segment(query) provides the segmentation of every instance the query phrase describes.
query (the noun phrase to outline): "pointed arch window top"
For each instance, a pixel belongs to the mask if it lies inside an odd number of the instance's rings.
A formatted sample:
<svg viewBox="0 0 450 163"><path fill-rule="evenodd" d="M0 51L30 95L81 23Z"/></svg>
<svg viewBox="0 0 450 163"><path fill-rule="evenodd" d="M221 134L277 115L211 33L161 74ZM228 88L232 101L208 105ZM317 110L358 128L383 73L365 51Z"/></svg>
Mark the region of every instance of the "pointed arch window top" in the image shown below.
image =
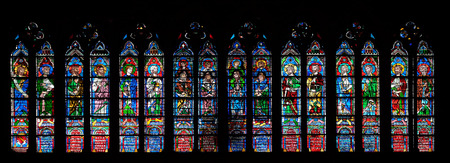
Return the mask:
<svg viewBox="0 0 450 163"><path fill-rule="evenodd" d="M433 56L434 54L433 52L429 47L427 42L423 40L422 39L419 43L419 45L417 51L417 55L420 56Z"/></svg>
<svg viewBox="0 0 450 163"><path fill-rule="evenodd" d="M95 46L95 48L91 51L90 55L93 56L109 56L110 53L109 52L106 48L106 47L103 42L99 41L98 41Z"/></svg>
<svg viewBox="0 0 450 163"><path fill-rule="evenodd" d="M214 49L214 45L209 41L206 41L203 46L202 49L199 54L202 55L215 55L213 56L217 55L217 53Z"/></svg>
<svg viewBox="0 0 450 163"><path fill-rule="evenodd" d="M362 55L379 55L378 50L377 51L374 47L374 45L371 41L367 41L364 45L364 46L361 52Z"/></svg>
<svg viewBox="0 0 450 163"><path fill-rule="evenodd" d="M189 49L187 42L183 41L182 41L179 46L178 50L173 54L176 56L186 56L193 55L193 53L191 49Z"/></svg>
<svg viewBox="0 0 450 163"><path fill-rule="evenodd" d="M17 44L15 49L11 54L11 56L18 56L22 55L24 56L28 56L28 50L24 45L22 42L19 42L18 46Z"/></svg>
<svg viewBox="0 0 450 163"><path fill-rule="evenodd" d="M66 52L66 55L64 56L75 56L75 55L79 56L83 56L83 50L82 50L80 45L78 41L74 40L76 41L73 41L69 48Z"/></svg>
<svg viewBox="0 0 450 163"><path fill-rule="evenodd" d="M403 48L403 44L398 40L394 42L393 47L391 50L391 55L408 55L408 52Z"/></svg>
<svg viewBox="0 0 450 163"><path fill-rule="evenodd" d="M309 49L308 49L306 54L309 55L325 55L324 51L322 50L320 45L318 41L314 40L311 44Z"/></svg>
<svg viewBox="0 0 450 163"><path fill-rule="evenodd" d="M50 43L47 40L46 43L45 41L41 47L41 50L35 54L37 55L35 56L54 56L54 52L52 48Z"/></svg>
<svg viewBox="0 0 450 163"><path fill-rule="evenodd" d="M297 49L295 45L295 44L290 41L288 41L284 47L284 49L283 49L281 54L284 55L300 55L300 53Z"/></svg>
<svg viewBox="0 0 450 163"><path fill-rule="evenodd" d="M271 55L270 51L266 49L265 43L261 41L257 43L257 47L254 51L253 49L252 55Z"/></svg>
<svg viewBox="0 0 450 163"><path fill-rule="evenodd" d="M149 44L149 46L147 50L145 51L144 55L147 56L162 56L164 55L163 51L159 48L159 46L156 41L151 41Z"/></svg>
<svg viewBox="0 0 450 163"><path fill-rule="evenodd" d="M139 54L137 50L135 49L134 45L131 41L127 41L125 44L123 49L121 53L120 52L120 56L137 56Z"/></svg>
<svg viewBox="0 0 450 163"><path fill-rule="evenodd" d="M240 42L239 41L235 41L232 45L232 48L228 54L229 55L246 55L244 50L243 50Z"/></svg>
<svg viewBox="0 0 450 163"><path fill-rule="evenodd" d="M336 55L345 55L343 54L350 55L354 55L354 52L350 47L347 41L342 41L342 42L338 49L336 53Z"/></svg>
<svg viewBox="0 0 450 163"><path fill-rule="evenodd" d="M233 44L233 47L231 48L236 49L241 49L242 47L241 48L241 43L239 41L235 41Z"/></svg>

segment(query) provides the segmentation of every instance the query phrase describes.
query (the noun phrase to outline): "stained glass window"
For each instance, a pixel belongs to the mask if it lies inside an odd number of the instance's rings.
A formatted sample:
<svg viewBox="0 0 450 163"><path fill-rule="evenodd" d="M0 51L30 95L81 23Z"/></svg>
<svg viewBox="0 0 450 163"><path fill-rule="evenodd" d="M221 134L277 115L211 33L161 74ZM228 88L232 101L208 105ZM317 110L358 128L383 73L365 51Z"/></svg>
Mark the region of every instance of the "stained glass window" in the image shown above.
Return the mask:
<svg viewBox="0 0 450 163"><path fill-rule="evenodd" d="M192 152L194 147L194 90L193 66L194 54L188 46L188 44L184 41L182 41L177 49L174 53L173 62L173 105L174 127L174 150L177 152Z"/></svg>
<svg viewBox="0 0 450 163"><path fill-rule="evenodd" d="M144 96L145 100L144 103L145 126L144 132L145 138L145 152L162 152L164 148L165 120L165 101L164 78L165 74L164 65L164 54L155 40L149 43L148 49L144 52L145 60L144 74L145 80L144 78L145 91Z"/></svg>
<svg viewBox="0 0 450 163"><path fill-rule="evenodd" d="M326 59L325 54L321 46L318 42L314 40L306 52L307 58L306 72L307 76L306 86L307 114L307 145L309 152L326 152L326 70Z"/></svg>
<svg viewBox="0 0 450 163"><path fill-rule="evenodd" d="M218 131L218 82L218 67L217 54L212 43L208 41L206 41L203 46L199 53L198 58L198 114L198 149L202 152L218 152L218 141L217 137Z"/></svg>
<svg viewBox="0 0 450 163"><path fill-rule="evenodd" d="M435 135L435 110L434 99L435 95L434 90L434 72L435 64L434 55L433 51L429 48L427 41L420 41L417 49L416 70L416 81L415 106L415 110L417 117L417 123L416 121L417 129L417 147L420 152L433 152L435 145Z"/></svg>
<svg viewBox="0 0 450 163"><path fill-rule="evenodd" d="M300 152L301 150L301 98L300 100L301 94L301 62L300 53L297 48L295 44L288 40L281 53L282 56L281 61L281 98L282 96L281 104L281 108L282 142L282 148L284 152Z"/></svg>
<svg viewBox="0 0 450 163"><path fill-rule="evenodd" d="M362 79L361 83L362 95L362 135L363 147L365 152L380 152L380 106L379 75L379 52L374 48L374 44L370 41L367 41L364 46L361 52L362 57L361 68L361 73Z"/></svg>
<svg viewBox="0 0 450 163"><path fill-rule="evenodd" d="M138 64L138 52L131 41L127 41L124 46L124 47L119 56L119 88L119 134L120 152L137 152L139 148L139 95L138 72L139 71Z"/></svg>
<svg viewBox="0 0 450 163"><path fill-rule="evenodd" d="M14 152L24 153L28 151L29 143L29 118L28 120L29 112L29 83L29 79L30 75L29 70L29 63L28 50L22 42L19 42L15 49L11 54L10 60L11 84L10 90L11 92L11 147Z"/></svg>
<svg viewBox="0 0 450 163"><path fill-rule="evenodd" d="M98 41L94 48L90 53L90 116L91 152L108 152L109 148L110 132L109 125L110 127L110 117L109 119L110 111L110 79L110 65L109 52L106 48L103 42Z"/></svg>
<svg viewBox="0 0 450 163"><path fill-rule="evenodd" d="M85 122L84 115L84 95L83 82L84 56L83 51L79 42L75 40L69 47L65 54L66 58L65 65L65 91L66 127L66 152L70 152L79 153L83 151L84 145L84 126Z"/></svg>
<svg viewBox="0 0 450 163"><path fill-rule="evenodd" d="M227 87L228 97L227 105L228 109L228 132L229 136L228 143L228 152L245 152L246 148L246 139L247 129L246 125L247 117L247 99L246 101L247 93L247 84L246 80L247 72L247 59L245 51L243 50L239 41L235 41L232 45L230 50L228 53L227 63L228 85Z"/></svg>
<svg viewBox="0 0 450 163"><path fill-rule="evenodd" d="M347 41L342 41L336 53L336 98L336 116L336 133L337 131L336 140L336 145L339 152L353 152L355 149L354 143L355 135L355 90L354 66L354 62L355 58L354 53Z"/></svg>
<svg viewBox="0 0 450 163"><path fill-rule="evenodd" d="M271 52L267 50L266 46L264 42L258 42L257 47L252 53L252 81L253 113L253 125L252 129L253 135L253 150L256 152L272 152L272 85L272 63Z"/></svg>
<svg viewBox="0 0 450 163"><path fill-rule="evenodd" d="M54 90L55 88L54 81L55 77L54 70L54 52L49 42L45 42L41 47L41 50L36 53L36 75L37 79L36 84L36 145L36 151L39 153L52 153L54 148L55 141L54 140L55 123L54 104L55 94Z"/></svg>
<svg viewBox="0 0 450 163"><path fill-rule="evenodd" d="M408 52L404 49L402 43L399 41L395 41L391 50L391 87L391 139L391 147L394 152L405 152L409 151L409 142L408 125L409 119L408 106L409 88L408 84L409 68Z"/></svg>

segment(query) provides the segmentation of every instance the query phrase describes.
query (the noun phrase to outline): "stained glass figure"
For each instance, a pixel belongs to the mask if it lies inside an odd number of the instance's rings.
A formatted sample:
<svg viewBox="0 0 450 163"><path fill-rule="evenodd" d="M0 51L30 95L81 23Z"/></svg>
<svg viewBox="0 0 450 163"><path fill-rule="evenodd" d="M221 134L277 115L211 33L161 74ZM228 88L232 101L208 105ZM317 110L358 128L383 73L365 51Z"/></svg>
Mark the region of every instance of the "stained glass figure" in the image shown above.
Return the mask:
<svg viewBox="0 0 450 163"><path fill-rule="evenodd" d="M435 66L434 53L430 48L427 42L422 40L419 43L417 50L416 68L417 76L415 84L416 86L415 101L416 105L414 106L417 117L417 123L416 121L417 129L417 148L419 152L433 152L435 149L435 109L434 101L435 95L434 90L434 70Z"/></svg>
<svg viewBox="0 0 450 163"><path fill-rule="evenodd" d="M301 62L300 53L297 48L295 44L288 40L281 53L282 56L281 61L281 72L282 76L281 81L282 82L281 89L282 104L281 108L282 122L282 148L284 152L299 152L302 150L301 146L301 98L300 100L301 94Z"/></svg>
<svg viewBox="0 0 450 163"><path fill-rule="evenodd" d="M65 67L65 95L66 117L66 152L81 153L84 147L84 106L83 93L84 95L83 82L84 57L83 51L79 42L75 40L69 47L65 54L66 58Z"/></svg>
<svg viewBox="0 0 450 163"><path fill-rule="evenodd" d="M36 128L37 126L36 135L36 151L39 153L52 153L54 148L54 115L54 91L55 87L54 83L54 52L49 42L44 42L42 46L41 45L41 50L36 53L36 75L37 79L36 84Z"/></svg>
<svg viewBox="0 0 450 163"><path fill-rule="evenodd" d="M134 44L130 41L127 41L124 46L124 47L119 56L119 121L120 131L119 135L120 143L120 152L137 152L139 148L139 92L138 73L139 69L138 58L138 52L135 48Z"/></svg>
<svg viewBox="0 0 450 163"><path fill-rule="evenodd" d="M162 152L164 148L165 123L165 98L164 77L165 73L164 64L164 54L155 40L149 43L148 49L144 53L145 58L144 77L145 77L144 82L145 91L144 96L145 99L144 104L144 116L146 116L145 123L145 139L144 150L147 152Z"/></svg>
<svg viewBox="0 0 450 163"><path fill-rule="evenodd" d="M109 148L109 126L110 104L109 100L110 96L110 86L109 82L110 72L110 65L109 52L103 42L98 41L94 48L90 53L90 111L91 141L91 152L108 152Z"/></svg>
<svg viewBox="0 0 450 163"><path fill-rule="evenodd" d="M325 72L326 64L326 59L325 54L321 46L318 41L314 40L310 45L306 52L307 58L306 72L307 76L306 86L307 116L307 147L309 152L326 152L326 94L326 70Z"/></svg>
<svg viewBox="0 0 450 163"><path fill-rule="evenodd" d="M395 41L391 50L391 102L391 149L395 152L409 152L409 141L408 124L409 118L408 105L409 91L408 80L409 70L408 53L403 47L402 43L399 40Z"/></svg>
<svg viewBox="0 0 450 163"><path fill-rule="evenodd" d="M338 97L337 101L336 128L337 135L336 136L336 146L339 152L355 152L355 141L354 143L355 135L355 114L354 109L355 93L354 62L355 58L354 53L347 41L342 41L336 53L336 96Z"/></svg>

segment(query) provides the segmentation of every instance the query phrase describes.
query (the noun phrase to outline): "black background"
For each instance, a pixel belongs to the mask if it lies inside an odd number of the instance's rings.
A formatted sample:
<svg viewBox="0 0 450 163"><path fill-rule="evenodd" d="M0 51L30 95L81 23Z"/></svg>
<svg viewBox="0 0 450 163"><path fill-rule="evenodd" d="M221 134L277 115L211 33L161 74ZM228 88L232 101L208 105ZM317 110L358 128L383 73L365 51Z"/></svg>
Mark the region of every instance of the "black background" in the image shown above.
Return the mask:
<svg viewBox="0 0 450 163"><path fill-rule="evenodd" d="M445 105L445 93L448 89L443 79L447 76L445 45L448 40L448 25L444 4L431 1L403 2L394 2L382 3L371 1L364 2L356 1L321 2L317 1L272 1L268 2L252 1L196 2L182 1L160 2L127 0L105 2L83 1L53 1L49 2L33 1L17 1L3 5L3 24L7 29L2 36L6 42L2 48L2 68L9 71L9 56L17 42L14 38L30 21L34 21L43 29L55 52L56 94L55 106L56 122L56 146L53 154L35 154L35 136L30 136L30 152L25 154L15 153L10 150L10 115L9 105L2 107L2 144L2 149L8 151L5 157L11 157L20 161L99 161L103 162L114 161L198 161L202 162L217 161L233 162L237 161L258 162L291 160L296 162L313 161L331 161L335 162L354 161L437 161L440 155L450 151L446 147L448 142L444 133L448 124L443 117L447 113ZM118 85L113 76L117 74L118 55L123 46L123 35L134 30L138 22L145 23L150 30L159 34L159 44L167 57L171 56L179 44L178 35L186 29L191 21L197 21L213 35L216 49L219 54L219 73L224 72L225 55L230 44L229 39L245 21L252 21L268 38L266 44L273 54L274 62L279 60L281 49L288 39L294 26L300 21L308 22L322 38L320 42L327 55L327 97L327 113L335 111L333 86L334 74L334 53L339 43L338 38L356 20L366 27L367 31L375 33L375 47L380 50L381 58L387 60L394 41L398 39L399 30L407 21L413 21L423 30L424 38L431 45L436 57L436 88L435 116L436 120L436 144L434 153L394 153L390 152L389 128L382 125L381 143L382 153L365 153L359 150L353 153L337 153L335 145L334 119L327 115L327 153L309 153L305 147L301 153L281 153L280 134L273 134L273 153L227 153L226 136L219 135L219 153L178 153L172 152L171 124L166 128L165 149L163 153L118 153L117 100L118 92L114 87ZM111 55L111 97L111 145L109 153L90 153L89 146L85 146L83 154L65 154L64 130L62 123L64 119L63 99L57 96L64 94L62 73L64 53L71 42L69 36L80 31L81 25L89 21L99 29L100 39L107 45ZM273 103L273 133L280 133L279 106L277 69L277 65L274 63ZM219 110L219 133L226 133L226 107ZM226 83L219 83L219 104L226 105ZM381 65L381 88L389 79L387 68ZM382 90L382 111L389 112L389 99ZM9 97L9 84L3 86L2 97ZM34 135L34 123L30 123L30 135ZM30 107L30 115L35 115L34 107ZM170 73L166 73L166 81L171 80ZM171 116L167 116L167 124L170 124ZM171 59L167 59L165 63L170 65ZM390 116L382 116L382 122ZM171 99L167 98L165 103L171 103ZM171 88L169 85L165 90L170 92ZM140 46L140 52L147 48ZM87 133L84 139L89 142ZM360 145L358 138L355 145ZM30 73L36 72L30 69Z"/></svg>

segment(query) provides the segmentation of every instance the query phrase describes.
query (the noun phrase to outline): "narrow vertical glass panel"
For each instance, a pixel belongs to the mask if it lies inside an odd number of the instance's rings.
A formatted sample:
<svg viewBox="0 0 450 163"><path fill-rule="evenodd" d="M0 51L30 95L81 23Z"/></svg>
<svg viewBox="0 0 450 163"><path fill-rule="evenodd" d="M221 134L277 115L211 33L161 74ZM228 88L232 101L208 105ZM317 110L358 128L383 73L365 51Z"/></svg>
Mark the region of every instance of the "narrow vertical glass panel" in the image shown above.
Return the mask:
<svg viewBox="0 0 450 163"><path fill-rule="evenodd" d="M140 72L139 65L138 52L135 48L134 44L130 41L127 41L124 45L122 50L119 56L119 80L118 78L119 87L118 85L119 91L119 134L119 152L138 152L139 148L139 126L140 128L139 119L140 114L139 109L139 70Z"/></svg>
<svg viewBox="0 0 450 163"><path fill-rule="evenodd" d="M247 59L245 51L243 50L240 41L235 41L231 46L229 52L228 51L226 70L227 68L227 84L228 98L227 102L228 118L228 152L244 152L246 151L247 117L247 82L246 78L247 74Z"/></svg>
<svg viewBox="0 0 450 163"><path fill-rule="evenodd" d="M403 47L402 43L399 40L395 41L391 50L391 103L391 149L395 152L409 152L409 143L408 124L410 115L408 111L408 107L409 89L409 82L408 77L410 74L409 66L408 53Z"/></svg>
<svg viewBox="0 0 450 163"><path fill-rule="evenodd" d="M28 151L29 143L29 129L29 122L28 118L29 114L29 99L30 95L29 86L30 82L29 78L30 76L29 69L28 50L22 42L19 42L14 51L11 53L10 62L11 82L10 89L11 97L10 95L11 107L11 149L16 152L21 153L25 153Z"/></svg>
<svg viewBox="0 0 450 163"><path fill-rule="evenodd" d="M306 98L307 106L306 110L307 116L306 120L307 122L307 147L309 152L326 152L326 85L326 59L325 54L320 44L315 39L310 45L306 52L307 58L306 73L307 77L306 86Z"/></svg>
<svg viewBox="0 0 450 163"><path fill-rule="evenodd" d="M371 41L367 41L364 46L361 52L362 57L361 68L361 74L362 78L361 82L362 104L362 108L361 108L363 117L362 120L362 140L363 144L364 152L380 152L380 101L379 103L380 96L380 92L379 90L380 86L379 75L380 77L379 66L379 53L377 49L375 49L374 45Z"/></svg>
<svg viewBox="0 0 450 163"><path fill-rule="evenodd" d="M272 124L271 126L272 118L272 61L271 52L267 50L266 46L264 42L258 42L257 47L252 53L253 58L252 69L252 79L253 115L253 128L252 126L253 134L253 152L272 152Z"/></svg>
<svg viewBox="0 0 450 163"><path fill-rule="evenodd" d="M199 151L204 152L218 152L218 140L217 136L218 132L218 100L217 96L218 90L218 67L217 54L212 43L207 40L203 45L199 53L198 58L198 98L198 113L197 111L198 119L198 147Z"/></svg>
<svg viewBox="0 0 450 163"><path fill-rule="evenodd" d="M54 76L55 78L54 56L54 52L49 42L47 41L42 45L40 50L36 53L36 115L36 152L41 153L53 153L55 143L54 134L54 121L55 111L54 107L55 89L55 83Z"/></svg>
<svg viewBox="0 0 450 163"><path fill-rule="evenodd" d="M83 151L84 147L84 133L85 135L84 128L85 124L84 113L84 97L83 95L85 90L83 89L84 82L83 84L84 69L89 66L84 66L84 52L81 48L81 46L78 41L74 40L66 52L65 57L66 60L65 65L65 96L66 118L66 153L79 153Z"/></svg>
<svg viewBox="0 0 450 163"><path fill-rule="evenodd" d="M145 127L144 129L145 133L144 152L162 152L164 149L165 121L165 85L164 81L165 71L164 53L159 47L156 41L151 41L147 49L144 54L145 58L144 77L144 99L144 105Z"/></svg>
<svg viewBox="0 0 450 163"><path fill-rule="evenodd" d="M414 148L417 148L419 152L434 152L435 148L435 117L434 119L436 108L434 104L435 103L434 82L435 61L433 52L429 47L427 42L422 40L419 43L417 51L416 66L417 77L415 83L416 87L415 100L416 105L414 110L417 116L416 120L417 132L413 134L417 135L417 146Z"/></svg>
<svg viewBox="0 0 450 163"><path fill-rule="evenodd" d="M194 104L195 88L193 83L194 81L194 76L198 76L194 72L194 54L185 41L182 41L179 46L173 55L173 99L174 135L174 152L192 152L194 149Z"/></svg>
<svg viewBox="0 0 450 163"><path fill-rule="evenodd" d="M354 51L350 47L347 41L342 41L336 52L336 97L338 97L336 105L337 110L336 113L336 147L339 152L355 152L355 104L355 83L357 83L354 76L355 74L355 60Z"/></svg>

